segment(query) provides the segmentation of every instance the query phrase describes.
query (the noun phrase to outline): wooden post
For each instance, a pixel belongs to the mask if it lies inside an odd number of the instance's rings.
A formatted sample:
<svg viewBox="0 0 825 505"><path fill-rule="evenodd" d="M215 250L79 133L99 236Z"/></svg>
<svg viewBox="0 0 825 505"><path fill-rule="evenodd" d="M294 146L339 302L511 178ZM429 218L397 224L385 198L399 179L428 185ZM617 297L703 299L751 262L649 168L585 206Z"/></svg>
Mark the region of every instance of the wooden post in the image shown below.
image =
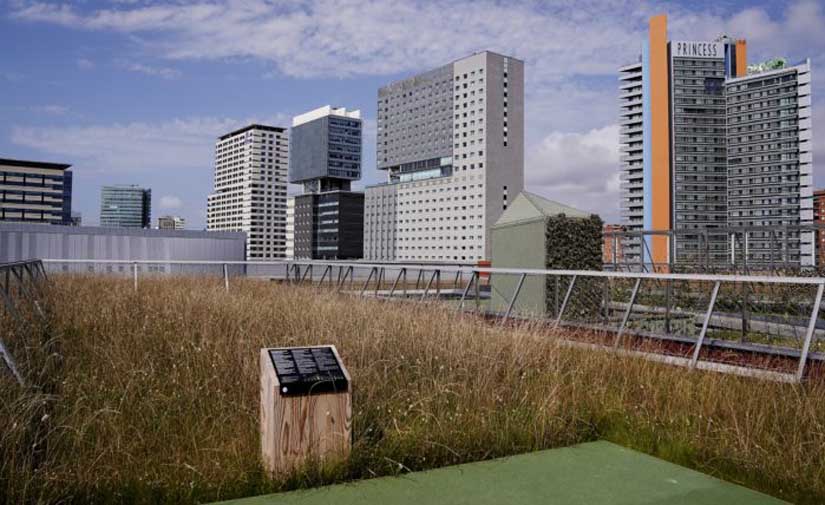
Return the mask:
<svg viewBox="0 0 825 505"><path fill-rule="evenodd" d="M350 454L352 424L351 379L334 346L315 346L298 348L265 348L260 350L261 390L260 429L262 458L266 470L273 476L284 475L310 461L326 462L345 458Z"/></svg>

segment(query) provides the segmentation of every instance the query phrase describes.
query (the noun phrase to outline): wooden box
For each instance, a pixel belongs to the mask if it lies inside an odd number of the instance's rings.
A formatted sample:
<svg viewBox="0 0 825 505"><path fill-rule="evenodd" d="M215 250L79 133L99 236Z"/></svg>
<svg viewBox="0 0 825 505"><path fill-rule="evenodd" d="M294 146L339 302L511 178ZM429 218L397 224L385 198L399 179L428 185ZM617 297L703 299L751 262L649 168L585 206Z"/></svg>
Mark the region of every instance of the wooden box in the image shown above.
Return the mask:
<svg viewBox="0 0 825 505"><path fill-rule="evenodd" d="M324 461L347 457L351 449L351 379L334 345L295 348L263 348L260 354L261 405L260 420L262 458L266 469L274 476L288 472L300 466L309 460Z"/></svg>

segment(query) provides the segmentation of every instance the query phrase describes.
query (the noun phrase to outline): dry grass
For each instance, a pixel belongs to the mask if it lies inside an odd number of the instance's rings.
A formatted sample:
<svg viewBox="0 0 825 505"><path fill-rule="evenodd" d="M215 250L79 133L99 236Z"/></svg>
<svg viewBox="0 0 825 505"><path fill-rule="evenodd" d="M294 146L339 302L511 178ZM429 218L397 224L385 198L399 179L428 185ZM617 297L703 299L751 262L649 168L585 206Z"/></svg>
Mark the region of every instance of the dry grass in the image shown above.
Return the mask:
<svg viewBox="0 0 825 505"><path fill-rule="evenodd" d="M422 469L604 438L800 503L825 502L825 386L819 382L802 387L699 372L604 354L560 347L531 328L499 329L432 305L396 304L256 281L235 281L228 295L215 279L144 280L137 295L127 279L57 276L50 294L52 321L48 334L56 337L62 361L33 345L45 336L28 331L26 348L18 335L14 348L29 376L42 387L21 392L4 372L0 378L0 450L0 495L7 503L103 503L204 502L336 481ZM325 469L311 468L282 482L267 481L258 462L258 349L265 346L336 344L354 379L354 452L347 465Z"/></svg>

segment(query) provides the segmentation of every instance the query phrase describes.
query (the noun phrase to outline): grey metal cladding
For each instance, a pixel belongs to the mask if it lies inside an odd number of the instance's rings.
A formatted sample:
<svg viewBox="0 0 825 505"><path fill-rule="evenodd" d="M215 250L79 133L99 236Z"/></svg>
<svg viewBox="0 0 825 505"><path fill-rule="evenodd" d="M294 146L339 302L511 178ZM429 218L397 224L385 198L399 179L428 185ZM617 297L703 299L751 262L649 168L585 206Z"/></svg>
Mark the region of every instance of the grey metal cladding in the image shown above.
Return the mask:
<svg viewBox="0 0 825 505"><path fill-rule="evenodd" d="M329 115L297 126L292 127L290 134L289 161L288 179L290 183L298 183L308 180L327 176L327 171L329 154L328 135Z"/></svg>
<svg viewBox="0 0 825 505"><path fill-rule="evenodd" d="M289 183L297 183L322 178L334 178L348 180L359 180L361 175L361 165L362 143L361 134L362 124L360 119L329 115L292 127L290 138Z"/></svg>
<svg viewBox="0 0 825 505"><path fill-rule="evenodd" d="M174 230L154 230L133 228L79 227L32 224L0 223L0 262L5 262L35 259L157 260L178 261L245 261L246 234L242 232L225 232Z"/></svg>

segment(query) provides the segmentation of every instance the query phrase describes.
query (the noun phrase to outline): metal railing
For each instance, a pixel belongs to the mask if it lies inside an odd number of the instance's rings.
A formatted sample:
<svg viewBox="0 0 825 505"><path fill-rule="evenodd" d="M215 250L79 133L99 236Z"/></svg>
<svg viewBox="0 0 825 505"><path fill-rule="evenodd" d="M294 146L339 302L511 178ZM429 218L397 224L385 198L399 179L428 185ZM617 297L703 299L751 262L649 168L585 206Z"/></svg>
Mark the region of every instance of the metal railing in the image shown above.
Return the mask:
<svg viewBox="0 0 825 505"><path fill-rule="evenodd" d="M3 308L13 324L22 326L26 325L22 311L24 305L28 304L40 318L45 319L45 314L40 304L43 295L41 283L47 278L43 263L39 260L33 260L8 263L0 263L0 298ZM25 380L20 372L8 346L4 342L5 328L0 326L0 356L8 369L21 386L25 386Z"/></svg>
<svg viewBox="0 0 825 505"><path fill-rule="evenodd" d="M819 263L817 241L825 231L825 224L814 224L665 230L611 230L603 232L603 240L607 248L603 264L605 270L618 271L655 271L710 272L773 273L810 272L822 267ZM652 263L650 241L655 236L667 241L667 262Z"/></svg>
<svg viewBox="0 0 825 505"><path fill-rule="evenodd" d="M811 370L810 364L825 361L825 322L820 317L825 277L806 277L738 275L481 268L458 264L418 264L322 261L222 262L164 261L43 260L49 271L73 271L130 275L137 290L141 276L173 274L210 274L222 277L225 289L229 290L232 276L260 277L297 284L306 284L359 295L387 299L439 300L455 304L456 311L467 312L467 301L475 300L470 311L505 325L519 319L545 324L555 336L579 334L598 335L600 347L615 351L650 354L647 350L651 342L662 348L654 352L668 356L666 361L694 368L710 369L789 381L801 381Z"/></svg>

